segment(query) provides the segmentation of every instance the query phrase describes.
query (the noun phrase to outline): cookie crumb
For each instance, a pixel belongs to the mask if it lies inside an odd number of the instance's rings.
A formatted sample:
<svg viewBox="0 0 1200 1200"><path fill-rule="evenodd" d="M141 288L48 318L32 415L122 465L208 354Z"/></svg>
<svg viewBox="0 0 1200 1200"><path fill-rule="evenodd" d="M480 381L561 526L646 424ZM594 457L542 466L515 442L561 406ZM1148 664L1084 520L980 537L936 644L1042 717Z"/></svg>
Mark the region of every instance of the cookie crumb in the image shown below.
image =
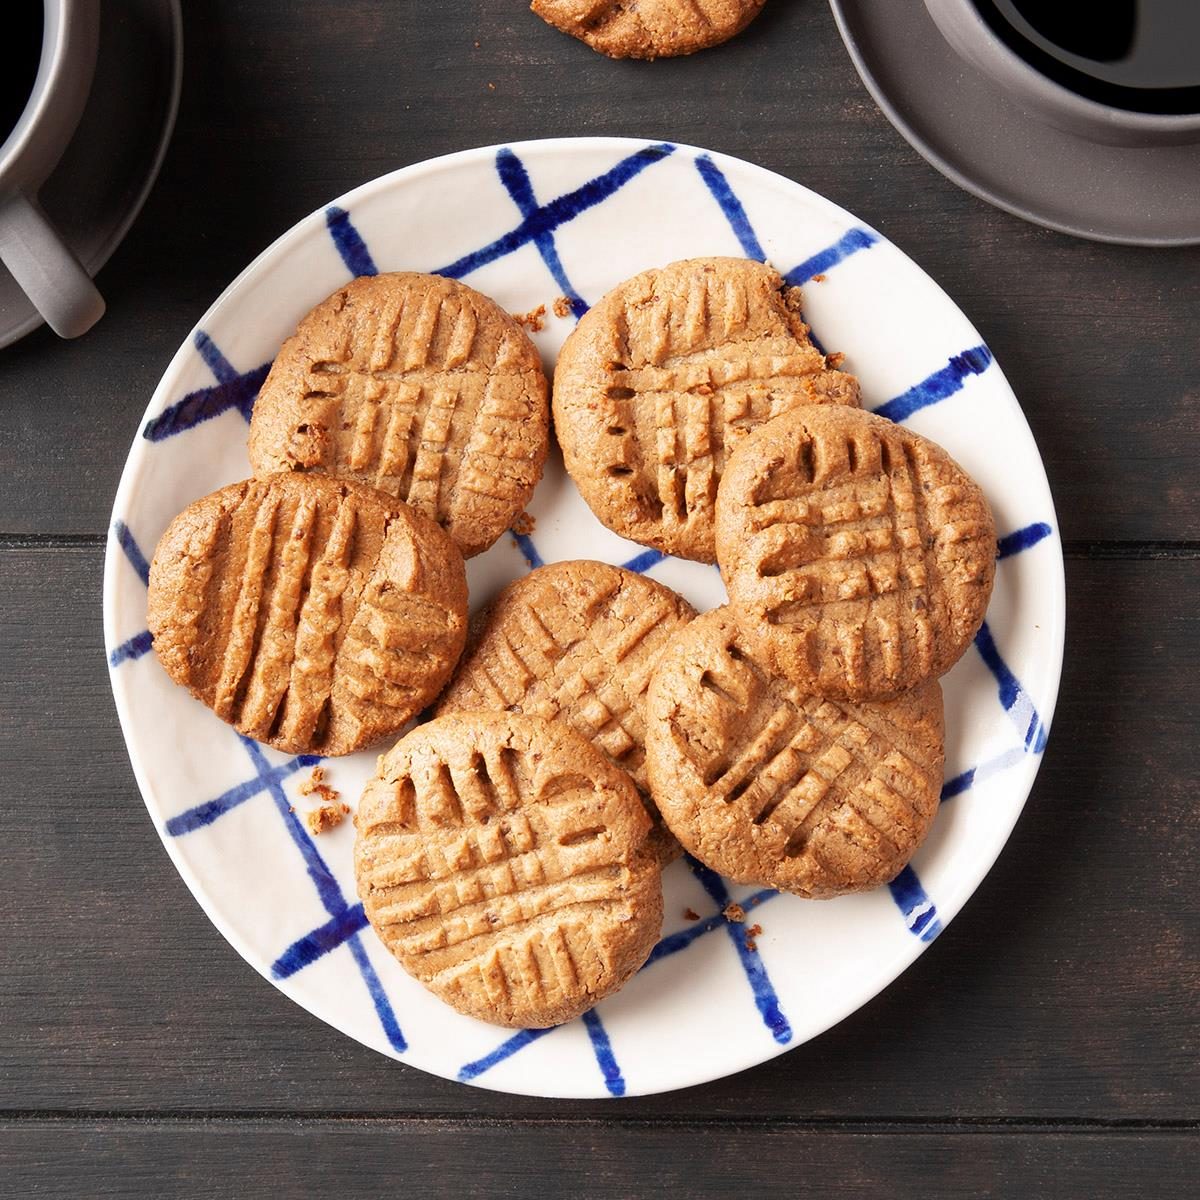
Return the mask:
<svg viewBox="0 0 1200 1200"><path fill-rule="evenodd" d="M733 923L743 923L746 919L746 913L742 906L731 901L723 910L723 916L729 921Z"/></svg>
<svg viewBox="0 0 1200 1200"><path fill-rule="evenodd" d="M753 939L747 938L744 944L747 951L754 952L757 950L757 944Z"/></svg>
<svg viewBox="0 0 1200 1200"><path fill-rule="evenodd" d="M689 907L684 910L683 915L686 920L694 922L700 920L700 915L691 908Z"/></svg>
<svg viewBox="0 0 1200 1200"><path fill-rule="evenodd" d="M746 930L748 937L754 938L762 934L762 928L760 924L755 924Z"/></svg>
<svg viewBox="0 0 1200 1200"><path fill-rule="evenodd" d="M487 86L488 90L492 91L496 91L496 84L493 82L488 82Z"/></svg>
<svg viewBox="0 0 1200 1200"><path fill-rule="evenodd" d="M753 907L757 906L761 901L759 897L752 897L750 901L750 906Z"/></svg>
<svg viewBox="0 0 1200 1200"><path fill-rule="evenodd" d="M841 352L834 352L826 355L826 361L828 366L833 369L839 369L845 361L846 357L845 353Z"/></svg>
<svg viewBox="0 0 1200 1200"><path fill-rule="evenodd" d="M349 806L342 803L326 803L304 813L304 821L310 833L317 836L339 825L350 811Z"/></svg>
<svg viewBox="0 0 1200 1200"><path fill-rule="evenodd" d="M536 521L534 517L527 512L521 512L514 521L511 527L513 533L522 536L530 535L535 531L536 525Z"/></svg>
<svg viewBox="0 0 1200 1200"><path fill-rule="evenodd" d="M302 796L317 795L324 803L332 803L338 800L340 796L339 792L324 782L324 769L319 765L313 767L310 777L301 783L298 790Z"/></svg>
<svg viewBox="0 0 1200 1200"><path fill-rule="evenodd" d="M564 295L559 295L553 302L552 308L555 315L560 318L566 318L572 314L572 305L570 299Z"/></svg>
<svg viewBox="0 0 1200 1200"><path fill-rule="evenodd" d="M542 304L524 314L513 314L514 318L521 324L528 327L534 333L541 332L545 326L546 305Z"/></svg>
<svg viewBox="0 0 1200 1200"><path fill-rule="evenodd" d="M319 835L339 825L350 810L348 805L340 802L340 793L324 782L324 768L315 765L309 778L301 783L298 789L301 795L318 797L321 802L316 808L303 812L303 820L312 835Z"/></svg>
<svg viewBox="0 0 1200 1200"><path fill-rule="evenodd" d="M823 273L819 273L812 276L811 279L812 282L820 283L826 281L826 275Z"/></svg>

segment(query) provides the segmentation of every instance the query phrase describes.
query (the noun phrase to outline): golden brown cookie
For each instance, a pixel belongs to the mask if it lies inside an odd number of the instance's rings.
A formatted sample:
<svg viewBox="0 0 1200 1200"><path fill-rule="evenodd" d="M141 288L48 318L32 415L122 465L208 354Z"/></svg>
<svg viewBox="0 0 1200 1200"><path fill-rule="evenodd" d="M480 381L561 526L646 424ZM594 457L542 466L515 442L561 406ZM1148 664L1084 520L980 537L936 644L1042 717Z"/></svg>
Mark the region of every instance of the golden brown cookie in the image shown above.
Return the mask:
<svg viewBox="0 0 1200 1200"><path fill-rule="evenodd" d="M815 899L870 889L894 878L927 835L938 806L944 764L943 699L936 678L892 701L848 702L813 697L756 662L728 607L704 614L672 638L659 661L649 695L647 758L652 787L664 816L688 852L735 882L765 885Z"/></svg>
<svg viewBox="0 0 1200 1200"><path fill-rule="evenodd" d="M837 370L811 342L800 314L800 289L787 286L774 268L746 259L714 258L683 261L643 273L615 288L581 320L562 348L555 372L553 402L555 425L567 468L596 517L615 532L665 552L711 563L715 558L713 522L717 490L728 453L753 427L795 406L822 403L858 404L859 390L855 377Z"/></svg>
<svg viewBox="0 0 1200 1200"><path fill-rule="evenodd" d="M670 589L644 576L604 563L586 560L557 562L535 570L505 588L483 616L480 633L439 702L438 713L466 710L507 711L566 721L630 775L643 793L649 789L644 767L645 697L655 662L670 635L695 616L690 604ZM655 848L664 863L679 855L678 845L651 808Z"/></svg>
<svg viewBox="0 0 1200 1200"><path fill-rule="evenodd" d="M610 57L649 59L685 55L722 43L743 30L759 12L765 0L532 0L531 10L553 26L580 39L595 50Z"/></svg>
<svg viewBox="0 0 1200 1200"><path fill-rule="evenodd" d="M949 669L967 648L983 620L991 592L997 546L993 517L980 489L941 447L901 426L860 410L834 406L794 410L759 428L735 450L725 471L717 506L717 551L733 611L756 655L773 670L821 695L860 698L893 696Z"/></svg>
<svg viewBox="0 0 1200 1200"><path fill-rule="evenodd" d="M171 523L158 545L150 571L148 613L156 654L169 675L242 733L286 751L342 755L398 731L439 692L456 663L466 638L466 581L461 553L440 527L402 503L360 485L315 475L282 474L231 485L192 504Z"/></svg>
<svg viewBox="0 0 1200 1200"><path fill-rule="evenodd" d="M442 716L413 730L380 760L378 773L365 789L356 820L355 871L366 915L382 941L410 974L457 1010L494 1024L544 1028L574 1018L623 985L644 962L662 930L661 872L645 841L651 827L630 778L564 723L506 713L473 713Z"/></svg>
<svg viewBox="0 0 1200 1200"><path fill-rule="evenodd" d="M516 321L487 297L452 279L407 272L359 277L311 310L281 349L255 403L249 441L250 461L259 476L286 470L319 472L363 482L401 499L442 525L468 557L490 546L524 507L541 475L548 444L547 384L537 351Z"/></svg>

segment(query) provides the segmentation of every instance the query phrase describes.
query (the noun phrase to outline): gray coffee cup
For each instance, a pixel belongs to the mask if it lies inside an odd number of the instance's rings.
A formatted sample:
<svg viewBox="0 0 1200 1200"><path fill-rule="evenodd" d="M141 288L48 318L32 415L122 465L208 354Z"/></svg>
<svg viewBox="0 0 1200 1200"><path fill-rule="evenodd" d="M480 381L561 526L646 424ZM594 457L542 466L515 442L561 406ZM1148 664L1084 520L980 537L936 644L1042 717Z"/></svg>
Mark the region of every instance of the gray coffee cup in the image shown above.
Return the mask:
<svg viewBox="0 0 1200 1200"><path fill-rule="evenodd" d="M99 0L44 0L42 53L32 91L20 118L0 149L0 259L55 333L63 337L75 337L87 331L105 311L104 301L94 284L38 204L38 192L61 158L82 116L96 64L99 29Z"/></svg>
<svg viewBox="0 0 1200 1200"><path fill-rule="evenodd" d="M991 77L1016 102L1054 126L1094 141L1112 145L1140 147L1200 141L1200 113L1168 114L1141 112L1105 104L1081 95L1042 74L1015 52L991 29L971 0L925 0L926 8L946 40L961 57ZM1086 20L1095 17L1081 5Z"/></svg>

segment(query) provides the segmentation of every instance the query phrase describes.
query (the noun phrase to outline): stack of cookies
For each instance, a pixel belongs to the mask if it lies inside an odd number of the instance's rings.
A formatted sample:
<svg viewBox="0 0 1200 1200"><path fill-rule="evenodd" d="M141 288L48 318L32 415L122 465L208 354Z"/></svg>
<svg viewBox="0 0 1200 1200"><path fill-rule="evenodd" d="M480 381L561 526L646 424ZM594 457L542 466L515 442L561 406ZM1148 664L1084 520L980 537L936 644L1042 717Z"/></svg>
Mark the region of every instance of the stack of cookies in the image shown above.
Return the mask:
<svg viewBox="0 0 1200 1200"><path fill-rule="evenodd" d="M894 878L927 835L936 810L943 775L944 733L940 677L958 660L979 628L990 596L997 545L991 513L978 486L933 442L859 408L859 383L813 345L800 311L801 295L767 265L732 258L679 262L621 284L584 317L561 351L554 378L553 410L567 468L598 519L620 534L674 555L719 564L730 602L672 632L658 655L642 705L643 748L638 763L656 816L691 855L735 882L776 887L813 899L869 889Z"/></svg>
<svg viewBox="0 0 1200 1200"><path fill-rule="evenodd" d="M246 735L288 751L345 754L398 732L435 700L435 713L384 754L358 808L355 869L368 920L408 972L460 1011L505 1026L546 1026L572 1018L624 984L645 960L662 930L661 869L684 849L728 878L822 898L873 887L894 877L929 831L942 781L943 731L939 675L953 665L980 625L990 592L996 541L980 490L937 445L860 409L858 382L811 342L798 292L764 263L701 258L646 272L619 286L590 311L564 345L554 377L553 414L567 469L597 517L612 530L662 552L719 564L730 603L701 617L669 587L593 560L551 563L509 586L468 626L464 558L490 546L521 512L540 476L549 440L548 390L537 353L518 323L490 300L455 281L408 273L357 279L314 308L279 352L254 410L249 447L254 477L191 504L164 533L151 568L150 625L159 659L173 677Z"/></svg>
<svg viewBox="0 0 1200 1200"><path fill-rule="evenodd" d="M285 751L341 755L397 733L441 692L462 651L468 630L464 559L489 547L522 511L540 478L548 447L548 387L537 352L518 323L490 299L453 280L412 272L357 278L312 310L281 349L255 403L248 453L255 477L197 501L176 518L159 543L150 575L149 623L158 657L170 675L243 733Z"/></svg>

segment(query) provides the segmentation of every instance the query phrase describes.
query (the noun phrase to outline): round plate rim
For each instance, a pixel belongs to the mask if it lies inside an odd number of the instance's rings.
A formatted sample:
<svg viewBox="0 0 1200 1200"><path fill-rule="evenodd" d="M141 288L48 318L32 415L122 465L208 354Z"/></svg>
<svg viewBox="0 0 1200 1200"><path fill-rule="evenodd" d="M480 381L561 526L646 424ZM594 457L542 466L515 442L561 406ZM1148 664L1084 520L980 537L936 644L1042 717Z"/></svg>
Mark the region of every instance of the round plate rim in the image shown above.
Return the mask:
<svg viewBox="0 0 1200 1200"><path fill-rule="evenodd" d="M687 155L710 155L716 164L759 176L763 181L800 191L862 226L867 224L839 205L789 177L731 155L667 139L609 136L579 136L512 141L461 150L419 161L364 182L301 218L251 260L205 311L170 360L150 398L124 466L110 517L110 531L136 489L145 446L140 431L174 385L174 375L194 352L193 339L257 272L265 260L283 252L317 222L323 222L329 204L350 211L356 203L392 186L460 165L492 160L503 147L522 155L607 150L626 153L663 140ZM333 1023L271 977L266 964L209 902L199 877L159 827L144 767L130 745L134 725L114 668L109 664L110 683L128 758L156 833L189 891L220 934L252 968L291 1001L344 1036L360 1041L354 1033ZM686 1080L627 1092L628 1098L686 1089L723 1079L771 1060L812 1040L860 1009L890 986L932 944L912 936L891 955L876 962L875 982L868 985L869 992L832 1007L788 1044L773 1044L766 1053L749 1055L736 1067L714 1071L698 1070ZM1047 697L1040 709L1044 728L1050 730L1059 693L1065 645L1065 569L1057 515L1041 455L1019 403L998 363L994 362L1014 418L1024 426L1037 455L1052 532L1046 541L1056 551L1049 566L1052 659L1046 666ZM994 849L973 858L970 885L939 899L938 913L945 928L982 884L1006 844L1026 803L1044 755L1029 754L1005 775L1012 782L1011 795L1022 794L1009 819L996 829ZM557 1091L496 1084L484 1075L463 1082L394 1054L394 1060L436 1077L491 1091L544 1098L612 1098L604 1093L574 1089ZM110 536L106 549L102 591L105 646L115 645L119 637L115 624L117 574L123 563L123 553ZM884 239L960 314L962 310L937 281L890 239Z"/></svg>

